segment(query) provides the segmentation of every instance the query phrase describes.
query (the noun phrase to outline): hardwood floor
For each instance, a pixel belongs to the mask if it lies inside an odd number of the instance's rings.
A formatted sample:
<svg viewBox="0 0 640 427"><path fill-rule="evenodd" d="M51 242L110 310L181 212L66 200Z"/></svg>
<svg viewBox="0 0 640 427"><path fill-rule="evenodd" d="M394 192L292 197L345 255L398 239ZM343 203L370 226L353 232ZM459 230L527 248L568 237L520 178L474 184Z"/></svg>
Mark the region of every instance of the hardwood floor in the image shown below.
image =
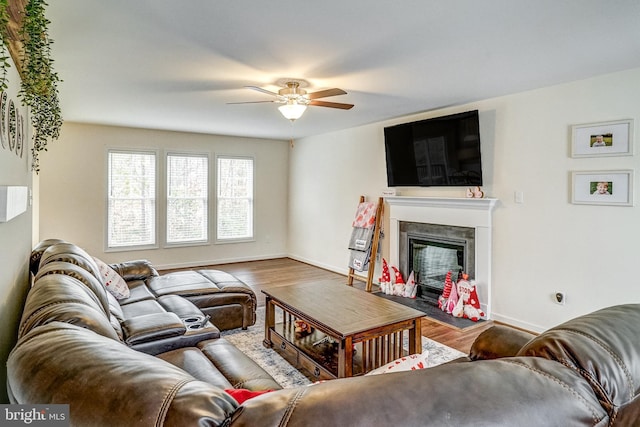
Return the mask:
<svg viewBox="0 0 640 427"><path fill-rule="evenodd" d="M256 294L259 306L265 306L265 297L261 290L275 287L303 283L314 283L320 286L326 283L337 283L346 284L346 276L288 258L279 258L277 259L256 261L206 266L200 268L209 268L229 272L250 286ZM475 326L462 330L430 319L425 317L422 322L422 335L463 352L467 353L476 337L483 331L491 326L492 322L483 322ZM354 281L354 287L364 290L365 286L364 282ZM163 274L174 270L164 270L159 273Z"/></svg>

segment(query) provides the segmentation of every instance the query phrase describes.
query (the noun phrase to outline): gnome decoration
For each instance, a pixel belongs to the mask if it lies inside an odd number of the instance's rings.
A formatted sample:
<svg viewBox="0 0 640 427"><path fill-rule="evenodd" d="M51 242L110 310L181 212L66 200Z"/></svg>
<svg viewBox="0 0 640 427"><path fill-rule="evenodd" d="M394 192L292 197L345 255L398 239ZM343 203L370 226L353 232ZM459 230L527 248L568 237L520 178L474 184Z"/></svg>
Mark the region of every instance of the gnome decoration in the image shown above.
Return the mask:
<svg viewBox="0 0 640 427"><path fill-rule="evenodd" d="M417 288L417 284L416 284L414 276L415 276L413 271L412 271L407 279L402 297L412 298L416 299Z"/></svg>
<svg viewBox="0 0 640 427"><path fill-rule="evenodd" d="M395 281L392 290L391 294L393 295L402 296L404 292L405 284L404 279L403 279L401 274L398 269L394 266L390 267L393 269L395 275L394 277Z"/></svg>
<svg viewBox="0 0 640 427"><path fill-rule="evenodd" d="M454 309L458 303L460 298L459 299L459 295L457 291L457 287L454 283L454 285L452 285L450 296L446 303L445 310L447 313L452 314Z"/></svg>
<svg viewBox="0 0 640 427"><path fill-rule="evenodd" d="M382 275L379 279L379 283L380 291L385 294L389 294L388 290L391 286L391 280L389 268L386 259L383 258L382 271Z"/></svg>
<svg viewBox="0 0 640 427"><path fill-rule="evenodd" d="M467 318L475 322L479 320L485 314L481 309L476 289L475 281L468 281L468 275L464 274L462 279L458 282L457 287L459 298L459 302L453 315L457 317L462 317Z"/></svg>
<svg viewBox="0 0 640 427"><path fill-rule="evenodd" d="M451 290L453 286L453 283L451 279L452 272L448 271L446 275L444 285L443 292L438 300L438 306L441 310L446 311L445 309L446 303L450 296Z"/></svg>
<svg viewBox="0 0 640 427"><path fill-rule="evenodd" d="M445 280L443 292L438 301L439 308L449 314L451 315L459 300L457 290L457 286L453 282L451 278L452 274L452 271L448 271L446 275Z"/></svg>

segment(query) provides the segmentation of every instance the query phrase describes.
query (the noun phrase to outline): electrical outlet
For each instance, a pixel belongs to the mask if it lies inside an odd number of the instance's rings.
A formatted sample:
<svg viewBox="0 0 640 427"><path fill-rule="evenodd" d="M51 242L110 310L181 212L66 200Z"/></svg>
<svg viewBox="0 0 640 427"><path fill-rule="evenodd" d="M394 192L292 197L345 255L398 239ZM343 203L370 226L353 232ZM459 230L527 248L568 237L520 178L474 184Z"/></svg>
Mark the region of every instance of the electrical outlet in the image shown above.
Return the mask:
<svg viewBox="0 0 640 427"><path fill-rule="evenodd" d="M554 294L554 299L556 303L560 305L564 305L566 300L566 296L564 292L558 291Z"/></svg>

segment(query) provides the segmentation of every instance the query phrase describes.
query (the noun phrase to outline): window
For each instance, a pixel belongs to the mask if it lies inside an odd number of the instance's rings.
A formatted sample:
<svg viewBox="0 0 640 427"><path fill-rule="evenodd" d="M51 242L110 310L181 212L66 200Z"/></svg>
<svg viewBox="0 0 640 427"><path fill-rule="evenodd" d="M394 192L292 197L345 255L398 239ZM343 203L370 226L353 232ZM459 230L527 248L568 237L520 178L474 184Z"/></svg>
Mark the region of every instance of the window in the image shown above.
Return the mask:
<svg viewBox="0 0 640 427"><path fill-rule="evenodd" d="M166 240L168 244L173 244L197 242L206 242L208 238L208 156L202 155L167 154L167 214Z"/></svg>
<svg viewBox="0 0 640 427"><path fill-rule="evenodd" d="M254 160L250 158L228 157L219 156L217 160L217 240L221 241L228 240L244 240L253 238L253 174Z"/></svg>
<svg viewBox="0 0 640 427"><path fill-rule="evenodd" d="M108 156L108 185L107 248L119 248L135 246L151 246L156 244L156 156L155 152L109 151Z"/></svg>

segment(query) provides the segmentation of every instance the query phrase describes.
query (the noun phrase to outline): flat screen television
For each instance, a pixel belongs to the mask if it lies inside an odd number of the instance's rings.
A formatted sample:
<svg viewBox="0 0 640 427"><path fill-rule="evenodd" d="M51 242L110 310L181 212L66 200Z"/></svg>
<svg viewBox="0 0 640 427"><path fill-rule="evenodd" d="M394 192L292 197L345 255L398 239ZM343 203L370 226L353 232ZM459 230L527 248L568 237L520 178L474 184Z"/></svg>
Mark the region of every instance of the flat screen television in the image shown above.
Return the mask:
<svg viewBox="0 0 640 427"><path fill-rule="evenodd" d="M478 110L461 113L387 127L384 129L387 173L387 179L389 187L408 186L479 186L483 184L482 176L480 139Z"/></svg>

